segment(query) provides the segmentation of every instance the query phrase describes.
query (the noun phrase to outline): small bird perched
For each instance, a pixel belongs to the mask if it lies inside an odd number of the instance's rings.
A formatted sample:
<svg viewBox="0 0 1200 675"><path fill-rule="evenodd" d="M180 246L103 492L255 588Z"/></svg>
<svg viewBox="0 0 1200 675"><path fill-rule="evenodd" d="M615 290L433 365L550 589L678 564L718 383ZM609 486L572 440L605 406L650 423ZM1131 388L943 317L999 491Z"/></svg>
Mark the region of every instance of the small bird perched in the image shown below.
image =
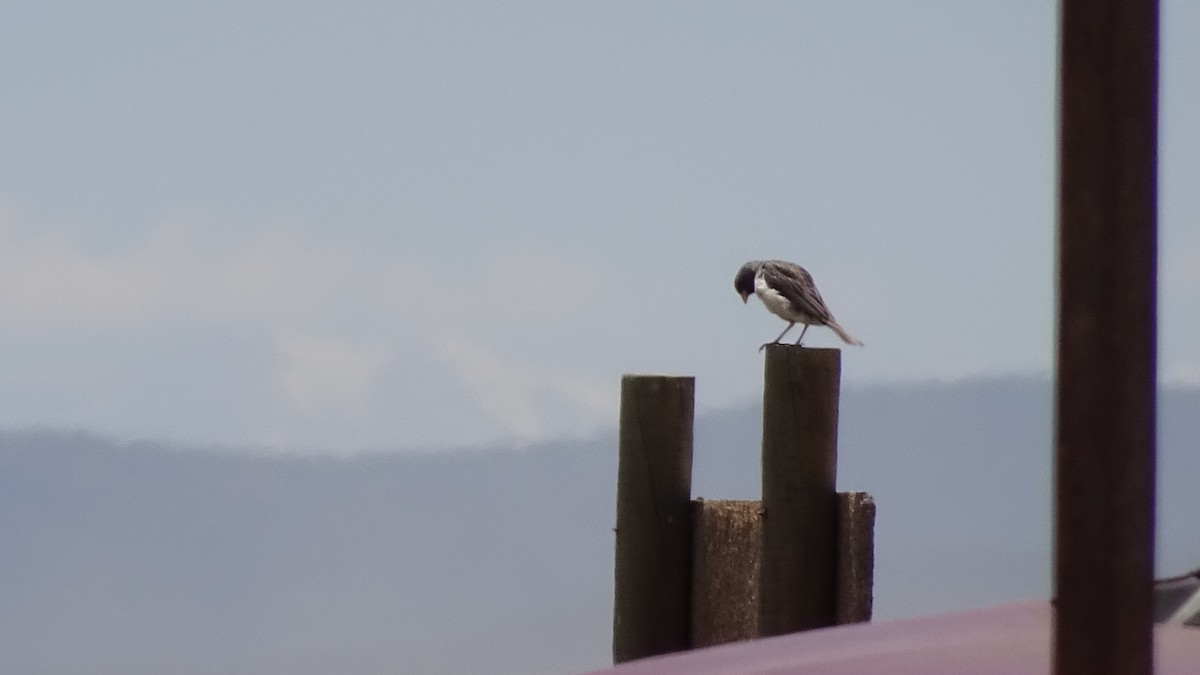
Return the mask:
<svg viewBox="0 0 1200 675"><path fill-rule="evenodd" d="M771 260L746 262L739 270L734 281L735 288L745 303L751 294L757 294L764 305L774 314L789 322L787 327L773 342L762 345L760 351L768 344L778 344L785 334L797 323L805 324L795 345L799 345L809 325L829 326L846 344L862 346L862 342L853 337L838 324L822 299L809 272L800 266L787 261Z"/></svg>

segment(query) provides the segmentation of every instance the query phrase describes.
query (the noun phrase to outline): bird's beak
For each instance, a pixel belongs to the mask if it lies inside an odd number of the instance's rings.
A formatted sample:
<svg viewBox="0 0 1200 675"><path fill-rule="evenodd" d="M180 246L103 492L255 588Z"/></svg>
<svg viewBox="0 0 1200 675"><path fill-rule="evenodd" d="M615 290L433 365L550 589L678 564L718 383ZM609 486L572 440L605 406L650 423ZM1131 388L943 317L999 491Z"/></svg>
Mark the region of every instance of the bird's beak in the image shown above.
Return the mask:
<svg viewBox="0 0 1200 675"><path fill-rule="evenodd" d="M744 303L747 303L748 301L749 294L739 293L740 294L742 298Z"/></svg>

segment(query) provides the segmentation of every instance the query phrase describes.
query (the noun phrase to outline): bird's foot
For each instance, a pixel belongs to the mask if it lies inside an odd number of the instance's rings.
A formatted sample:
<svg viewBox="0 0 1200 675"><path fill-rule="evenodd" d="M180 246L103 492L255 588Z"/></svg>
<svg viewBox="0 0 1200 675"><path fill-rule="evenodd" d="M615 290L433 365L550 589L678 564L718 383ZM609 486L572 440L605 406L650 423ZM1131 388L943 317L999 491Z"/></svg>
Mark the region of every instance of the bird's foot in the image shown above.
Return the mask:
<svg viewBox="0 0 1200 675"><path fill-rule="evenodd" d="M761 345L758 351L761 352L768 346L772 345L781 344L780 341L776 340L776 341L764 343Z"/></svg>

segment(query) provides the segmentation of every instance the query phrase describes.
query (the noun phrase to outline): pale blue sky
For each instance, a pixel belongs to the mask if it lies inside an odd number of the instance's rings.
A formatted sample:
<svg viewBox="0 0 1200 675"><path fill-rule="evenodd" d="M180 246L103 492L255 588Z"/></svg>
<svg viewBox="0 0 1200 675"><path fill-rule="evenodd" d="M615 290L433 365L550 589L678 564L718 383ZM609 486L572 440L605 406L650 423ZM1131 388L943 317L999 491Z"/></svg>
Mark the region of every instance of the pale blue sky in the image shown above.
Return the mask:
<svg viewBox="0 0 1200 675"><path fill-rule="evenodd" d="M0 19L0 426L63 425L115 436L346 452L366 448L410 448L577 434L614 424L621 372L696 374L702 410L743 402L760 391L760 345L783 327L754 300L744 307L731 287L734 272L746 258L783 257L809 267L839 321L868 345L843 353L847 383L1049 372L1052 364L1056 3L736 3L70 2L5 4ZM1200 130L1200 3L1163 2L1161 198L1161 373L1165 380L1200 384ZM806 344L833 346L830 332L813 329Z"/></svg>

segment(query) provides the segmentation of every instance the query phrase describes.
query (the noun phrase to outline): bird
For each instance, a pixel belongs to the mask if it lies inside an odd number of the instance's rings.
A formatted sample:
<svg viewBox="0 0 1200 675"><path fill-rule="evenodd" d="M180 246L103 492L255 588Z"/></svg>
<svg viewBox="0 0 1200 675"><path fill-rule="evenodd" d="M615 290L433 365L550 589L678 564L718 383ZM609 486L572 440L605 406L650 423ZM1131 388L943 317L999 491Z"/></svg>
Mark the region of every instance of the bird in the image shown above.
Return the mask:
<svg viewBox="0 0 1200 675"><path fill-rule="evenodd" d="M744 264L738 271L734 281L734 287L745 303L751 294L756 294L768 310L788 322L788 326L774 341L760 346L760 351L770 344L779 344L786 333L798 322L805 325L795 344L799 346L809 325L828 326L847 344L859 346L864 344L851 335L837 323L822 299L809 272L797 264L780 260L753 260Z"/></svg>

